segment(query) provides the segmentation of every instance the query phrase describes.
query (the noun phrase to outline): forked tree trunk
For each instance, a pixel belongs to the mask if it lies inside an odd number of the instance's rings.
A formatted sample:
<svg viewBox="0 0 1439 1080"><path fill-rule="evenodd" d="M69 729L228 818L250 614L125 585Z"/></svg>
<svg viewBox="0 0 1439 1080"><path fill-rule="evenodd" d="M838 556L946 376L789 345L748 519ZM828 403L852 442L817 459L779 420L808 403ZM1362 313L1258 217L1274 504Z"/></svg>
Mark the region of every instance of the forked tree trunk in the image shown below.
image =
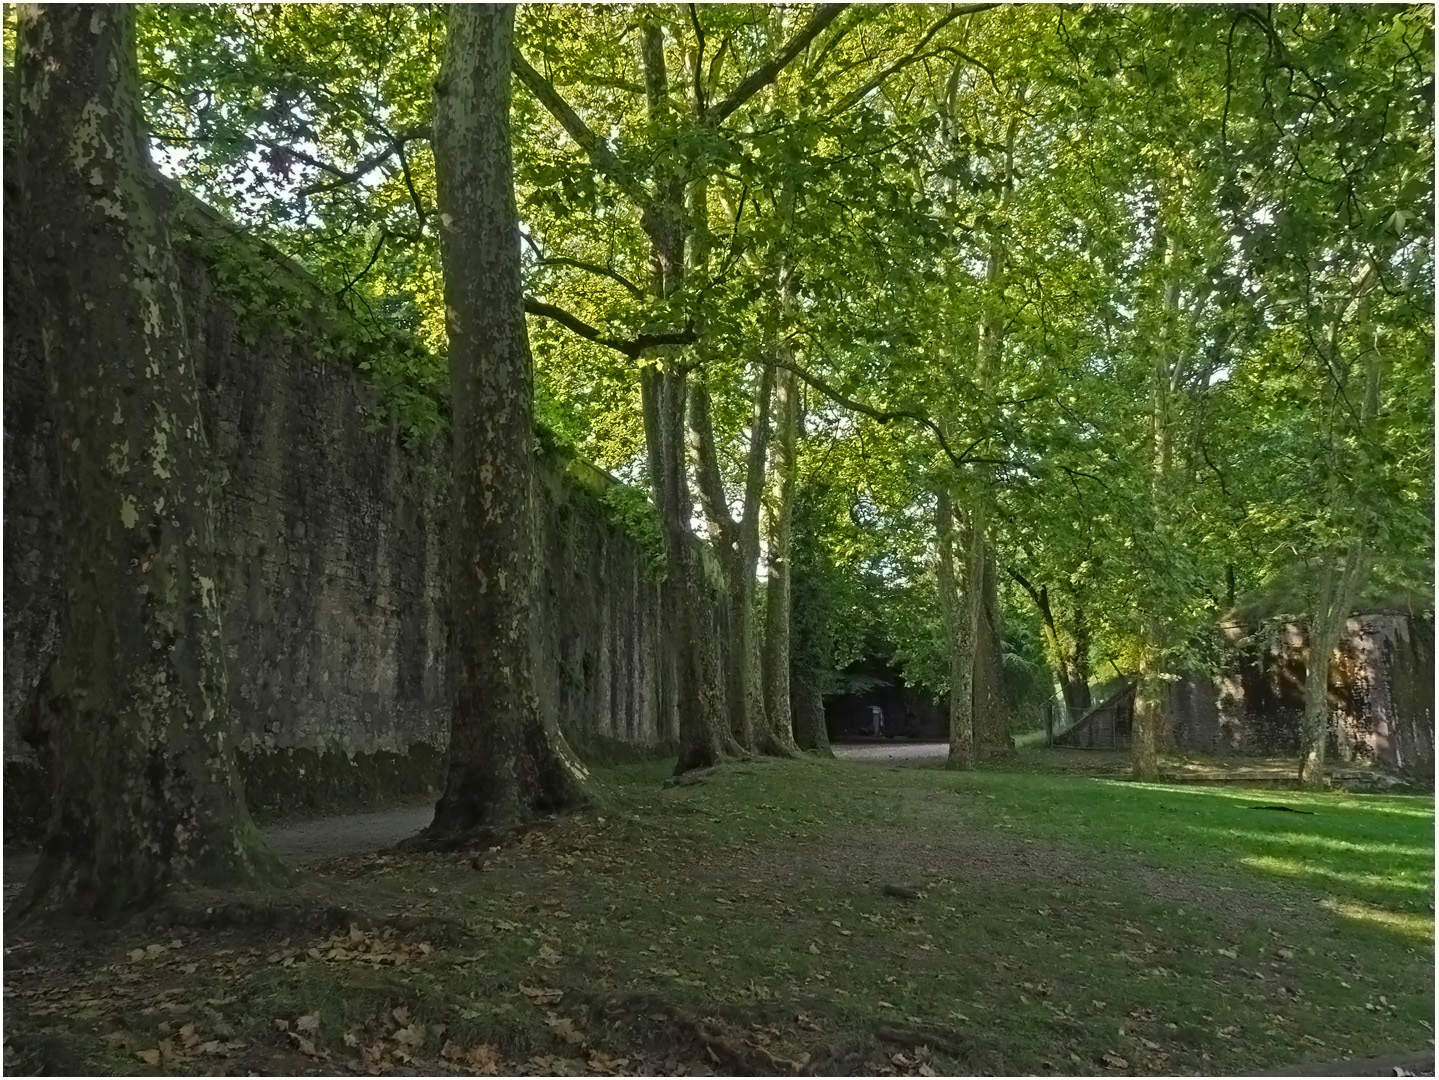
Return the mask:
<svg viewBox="0 0 1439 1080"><path fill-rule="evenodd" d="M1325 781L1325 758L1332 717L1328 696L1328 667L1369 569L1369 557L1363 534L1351 537L1346 551L1323 551L1324 566L1311 610L1309 632L1310 646L1305 685L1305 706L1301 724L1301 753L1299 775L1301 785L1310 789L1322 787ZM1370 430L1378 421L1384 354L1371 327L1364 327L1365 388L1359 416L1360 434L1372 437ZM1331 336L1331 348L1337 352L1338 329L1351 304L1359 304L1359 322L1364 325L1368 306L1367 295L1376 274L1372 262L1361 274L1352 298L1340 313ZM1331 479L1328 501L1331 508L1338 507L1337 479Z"/></svg>
<svg viewBox="0 0 1439 1080"><path fill-rule="evenodd" d="M19 143L29 242L23 255L32 269L58 453L64 598L61 641L26 720L52 784L52 808L37 870L12 908L12 915L63 909L107 917L141 907L171 886L257 883L282 874L247 815L235 764L231 710L224 663L213 506L215 466L203 427L201 389L188 343L180 274L149 165L139 98L133 10L130 6L22 6L18 16Z"/></svg>
<svg viewBox="0 0 1439 1080"><path fill-rule="evenodd" d="M1077 603L1073 606L1072 634L1068 641L1061 631L1054 612L1047 586L1038 587L1016 569L1007 566L1006 571L1028 594L1042 618L1045 636L1054 660L1058 694L1066 708L1066 721L1075 719L1090 707L1089 679L1087 667L1088 633L1084 612Z"/></svg>
<svg viewBox="0 0 1439 1080"><path fill-rule="evenodd" d="M764 713L760 652L760 635L756 633L754 605L759 544L759 514L767 454L770 403L774 378L773 365L763 365L757 378L747 461L743 513L737 522L729 511L715 445L707 387L697 378L690 392L690 436L701 501L724 575L726 592L725 615L725 685L730 730L736 743L745 753L755 749L757 732L762 730Z"/></svg>
<svg viewBox="0 0 1439 1080"><path fill-rule="evenodd" d="M686 379L682 373L652 365L642 373L641 388L651 485L661 521L666 553L666 577L661 592L670 647L676 655L679 750L676 772L715 765L728 752L740 749L723 725L725 693L709 606L706 602L707 588L698 545L687 524L690 502L684 455L683 419L685 415Z"/></svg>
<svg viewBox="0 0 1439 1080"><path fill-rule="evenodd" d="M679 680L679 752L676 772L713 765L726 753L741 753L726 721L725 687L704 570L690 523L692 504L685 458L685 430L688 376L677 349L669 348L648 356L640 381L652 491L665 536L667 576L664 591L671 648L676 649ZM681 287L685 271L686 211L686 172L676 153L656 163L653 196L641 218L650 246L650 292L656 300L667 300ZM661 127L672 124L662 22L652 9L641 13L641 54L648 114L653 123Z"/></svg>
<svg viewBox="0 0 1439 1080"><path fill-rule="evenodd" d="M536 609L532 439L532 364L523 312L518 218L514 198L509 123L513 6L459 4L449 9L446 55L437 88L434 144L449 347L453 452L450 516L449 671L451 724L445 785L429 832L431 836L516 822L537 811L572 806L584 799L586 773L550 717L542 712L535 685L532 612Z"/></svg>

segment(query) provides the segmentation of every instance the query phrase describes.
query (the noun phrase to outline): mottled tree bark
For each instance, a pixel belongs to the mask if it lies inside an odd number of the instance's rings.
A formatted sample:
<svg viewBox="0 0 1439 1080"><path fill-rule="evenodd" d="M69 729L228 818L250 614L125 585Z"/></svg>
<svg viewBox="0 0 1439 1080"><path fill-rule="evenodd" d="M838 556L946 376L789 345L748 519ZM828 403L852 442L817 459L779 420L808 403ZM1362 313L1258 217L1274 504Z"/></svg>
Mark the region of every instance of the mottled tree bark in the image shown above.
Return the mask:
<svg viewBox="0 0 1439 1080"><path fill-rule="evenodd" d="M936 494L937 574L941 613L944 621L950 666L950 718L948 768L972 769L976 762L973 697L973 607L965 603L960 595L956 570L956 551L957 543L953 503L948 491L941 487Z"/></svg>
<svg viewBox="0 0 1439 1080"><path fill-rule="evenodd" d="M1142 645L1136 684L1131 743L1131 757L1132 775L1138 780L1152 780L1158 777L1158 752L1162 730L1167 723L1168 705L1167 683L1164 678L1161 647L1156 643L1161 640L1162 632L1151 625L1147 627Z"/></svg>
<svg viewBox="0 0 1439 1080"><path fill-rule="evenodd" d="M1038 587L1016 569L1006 568L1008 573L1028 594L1042 618L1045 633L1054 662L1059 695L1066 707L1069 720L1076 718L1089 708L1091 699L1087 664L1088 646L1088 632L1084 612L1077 603L1073 607L1072 633L1068 635L1062 632L1053 610L1048 586Z"/></svg>
<svg viewBox="0 0 1439 1080"><path fill-rule="evenodd" d="M683 428L687 385L683 374L653 366L643 372L641 387L651 481L665 540L667 575L661 592L672 643L677 655L679 730L677 773L716 764L726 752L739 752L739 747L723 728L724 690L707 598L707 587L698 543L687 524L690 502L685 467Z"/></svg>
<svg viewBox="0 0 1439 1080"><path fill-rule="evenodd" d="M1300 727L1300 755L1299 782L1306 788L1317 789L1324 785L1328 737L1332 728L1332 713L1328 689L1331 662L1345 629L1355 597L1368 571L1369 561L1363 539L1355 538L1348 551L1341 554L1326 552L1321 555L1324 565L1308 625L1309 648L1304 687L1305 704Z"/></svg>
<svg viewBox="0 0 1439 1080"><path fill-rule="evenodd" d="M790 589L790 535L796 477L799 410L798 380L792 371L784 367L777 376L771 478L764 502L768 532L767 539L766 624L763 663L765 722L758 741L761 752L783 755L797 755L791 710L790 665L791 594Z"/></svg>
<svg viewBox="0 0 1439 1080"><path fill-rule="evenodd" d="M690 435L701 503L725 577L727 645L725 678L731 733L741 748L747 752L756 748L756 733L765 724L759 641L755 623L754 604L759 547L759 513L767 454L770 404L774 375L773 365L762 366L756 382L742 517L737 522L729 512L719 468L707 389L702 380L695 380L690 397Z"/></svg>
<svg viewBox="0 0 1439 1080"><path fill-rule="evenodd" d="M666 596L673 647L678 649L680 727L677 772L714 764L725 753L742 753L725 720L725 687L699 546L689 526L692 504L684 452L689 375L677 349L667 348L646 356L641 388L652 489L666 540L667 569ZM650 242L650 290L655 299L668 300L682 284L685 268L687 171L676 154L656 165L654 190L642 216L642 226ZM641 18L641 54L649 119L660 127L672 124L662 22L648 9Z"/></svg>
<svg viewBox="0 0 1439 1080"><path fill-rule="evenodd" d="M792 681L791 685L794 735L797 746L802 750L823 757L833 757L832 747L828 737L822 692L814 679L814 673L810 668L792 668Z"/></svg>
<svg viewBox="0 0 1439 1080"><path fill-rule="evenodd" d="M18 13L19 155L29 235L27 245L58 447L63 598L62 637L25 724L48 769L54 802L37 870L12 908L12 915L64 909L106 917L132 910L176 886L252 884L282 873L250 821L237 775L221 631L213 496L217 473L202 422L201 393L186 332L180 272L170 244L164 201L152 179L139 98L133 10L129 5L25 6Z"/></svg>
<svg viewBox="0 0 1439 1080"><path fill-rule="evenodd" d="M1157 594L1151 602L1155 609L1141 620L1140 633L1140 658L1131 743L1132 773L1135 779L1152 780L1158 776L1157 749L1168 742L1170 722L1165 667L1170 634L1167 615L1163 612L1161 598ZM1167 533L1172 455L1172 433L1176 359L1172 343L1165 339L1156 350L1156 365L1151 392L1151 493L1155 522L1155 536L1162 538ZM1164 308L1170 320L1179 308L1179 280L1173 272L1164 295ZM1166 265L1176 263L1178 255L1177 243L1166 236Z"/></svg>
<svg viewBox="0 0 1439 1080"><path fill-rule="evenodd" d="M586 772L559 732L555 718L542 712L534 681L535 529L531 435L533 424L532 364L523 312L518 219L514 198L509 121L513 6L457 5L449 9L446 55L437 88L434 143L449 347L453 453L450 516L449 672L451 725L445 785L428 835L435 837L479 827L505 826L538 811L566 807L584 800Z"/></svg>
<svg viewBox="0 0 1439 1080"><path fill-rule="evenodd" d="M1003 627L997 587L997 563L993 547L985 534L978 550L971 553L971 558L978 561L977 573L979 603L973 613L975 620L975 674L973 691L977 742L981 749L1006 749L1010 747L1007 710L1004 693L1002 661L1002 641Z"/></svg>
<svg viewBox="0 0 1439 1080"><path fill-rule="evenodd" d="M1368 547L1362 529L1351 535L1345 548L1320 552L1323 568L1309 616L1309 660L1306 672L1304 713L1301 722L1301 750L1299 781L1305 788L1323 787L1328 736L1332 726L1328 690L1329 667L1356 598L1369 571ZM1359 418L1360 436L1372 436L1371 428L1378 422L1384 355L1372 326L1367 325L1368 295L1377 274L1372 262L1360 274L1353 291L1336 317L1329 344L1337 368L1339 331L1351 306L1357 304L1362 331L1365 383ZM1328 505L1337 510L1339 503L1338 477L1331 471Z"/></svg>
<svg viewBox="0 0 1439 1080"><path fill-rule="evenodd" d="M762 670L761 639L754 608L760 547L760 517L767 463L771 421L770 415L775 377L774 365L765 363L759 373L752 416L750 444L748 449L743 515L740 521L735 575L740 585L732 584L734 632L731 642L742 658L737 667L737 692L744 704L745 716L751 734L767 727Z"/></svg>
<svg viewBox="0 0 1439 1080"><path fill-rule="evenodd" d="M960 624L952 640L959 653L950 659L964 669L957 686L962 694L960 724L951 724L950 766L957 768L973 767L977 744L1008 744L1007 720L1000 677L999 617L993 553L988 540L988 469L982 466L976 470L973 501L965 509L965 553L962 567L963 581L958 590L956 618ZM976 331L975 385L986 398L993 391L1002 358L1003 334L998 308L1008 254L1001 238L993 238L985 266L985 304ZM1008 205L1013 189L1016 118L1008 126L999 209L1001 214Z"/></svg>

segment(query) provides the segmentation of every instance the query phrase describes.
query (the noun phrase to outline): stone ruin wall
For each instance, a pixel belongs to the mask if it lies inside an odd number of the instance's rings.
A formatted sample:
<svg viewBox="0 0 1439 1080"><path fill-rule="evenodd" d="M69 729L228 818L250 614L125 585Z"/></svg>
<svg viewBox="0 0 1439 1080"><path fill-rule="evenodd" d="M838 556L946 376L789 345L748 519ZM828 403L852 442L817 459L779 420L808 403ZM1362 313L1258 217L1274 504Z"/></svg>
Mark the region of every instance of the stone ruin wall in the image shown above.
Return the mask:
<svg viewBox="0 0 1439 1080"><path fill-rule="evenodd" d="M1430 619L1410 613L1382 612L1352 615L1330 665L1329 690L1336 721L1330 749L1339 761L1374 764L1394 771L1432 777L1434 757L1434 627ZM1181 725L1180 745L1201 749L1282 752L1296 752L1309 652L1307 632L1300 623L1290 622L1264 629L1229 624L1220 628L1232 658L1213 685L1213 706L1193 709L1188 730Z"/></svg>
<svg viewBox="0 0 1439 1080"><path fill-rule="evenodd" d="M212 270L198 255L184 255L182 263L211 442L228 475L216 506L230 682L248 799L259 812L364 805L426 795L437 781L446 737L445 483L448 448L443 439L409 447L395 425L380 422L375 390L346 358L318 359L317 343L245 320L217 290ZM677 735L673 657L660 630L660 590L645 549L612 523L594 492L596 469L551 460L542 464L536 498L542 595L536 610L542 693L581 752L663 748ZM55 469L41 361L17 257L5 266L4 385L4 737L7 840L33 833L44 810L44 785L33 755L17 735L16 720L57 640L59 604L54 527ZM6 191L6 232L11 234L14 192Z"/></svg>

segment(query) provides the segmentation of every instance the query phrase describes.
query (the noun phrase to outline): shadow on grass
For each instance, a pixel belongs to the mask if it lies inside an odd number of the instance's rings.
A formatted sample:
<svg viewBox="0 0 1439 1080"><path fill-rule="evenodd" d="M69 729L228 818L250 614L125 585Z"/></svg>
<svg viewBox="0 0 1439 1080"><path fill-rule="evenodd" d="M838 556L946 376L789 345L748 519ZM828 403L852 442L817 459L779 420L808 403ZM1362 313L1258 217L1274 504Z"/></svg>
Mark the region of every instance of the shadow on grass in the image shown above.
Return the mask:
<svg viewBox="0 0 1439 1080"><path fill-rule="evenodd" d="M1221 854L1223 861L1246 871L1278 879L1313 892L1323 907L1343 917L1412 940L1432 941L1434 881L1433 801L1427 797L1333 795L1246 789L1220 789L1094 781L1159 818L1149 840L1159 846L1167 839Z"/></svg>

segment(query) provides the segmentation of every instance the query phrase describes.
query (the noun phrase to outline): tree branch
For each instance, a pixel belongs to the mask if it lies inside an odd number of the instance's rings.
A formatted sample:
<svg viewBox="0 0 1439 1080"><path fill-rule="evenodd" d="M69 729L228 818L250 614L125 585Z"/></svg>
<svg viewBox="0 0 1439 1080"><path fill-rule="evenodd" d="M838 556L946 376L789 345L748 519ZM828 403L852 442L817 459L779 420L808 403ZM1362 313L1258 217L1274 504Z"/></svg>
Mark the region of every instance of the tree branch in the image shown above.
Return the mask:
<svg viewBox="0 0 1439 1080"><path fill-rule="evenodd" d="M562 97L552 84L528 63L517 48L512 52L512 70L535 97L564 129L577 146L585 152L595 170L613 182L642 208L648 207L650 200L646 190L626 173L620 160Z"/></svg>
<svg viewBox="0 0 1439 1080"><path fill-rule="evenodd" d="M406 133L396 137L384 148L359 161L353 169L345 170L340 168L284 143L258 137L255 142L328 174L335 178L328 182L316 182L298 190L296 196L307 196L340 188L356 182L390 158L400 153L403 142L422 136Z"/></svg>
<svg viewBox="0 0 1439 1080"><path fill-rule="evenodd" d="M427 219L427 215L413 181L408 158L402 141L397 140L395 144L399 158L405 183L418 219L419 229L423 232Z"/></svg>
<svg viewBox="0 0 1439 1080"><path fill-rule="evenodd" d="M624 287L637 298L644 298L646 294L643 289L618 272L606 266L568 257L554 256L556 257L540 257L538 261L540 265L568 266L594 274L612 279Z"/></svg>
<svg viewBox="0 0 1439 1080"><path fill-rule="evenodd" d="M847 8L849 4L825 4L818 7L809 20L773 58L750 74L725 98L702 118L716 124L720 124L762 89L774 81L783 69Z"/></svg>
<svg viewBox="0 0 1439 1080"><path fill-rule="evenodd" d="M706 41L695 3L689 3L687 7L696 37L696 51L693 74L696 115L703 118L707 106L705 94L703 61Z"/></svg>
<svg viewBox="0 0 1439 1080"><path fill-rule="evenodd" d="M847 110L898 71L922 58L922 52L938 31L956 18L989 9L998 5L987 3L955 6L932 26L909 53L895 61L845 98L829 115L835 116ZM970 60L975 64L993 75L988 68L976 61Z"/></svg>
<svg viewBox="0 0 1439 1080"><path fill-rule="evenodd" d="M335 296L337 301L343 300L347 293L365 277L375 265L386 241L391 236L388 232L382 231L369 260L365 267L353 278L347 281Z"/></svg>
<svg viewBox="0 0 1439 1080"><path fill-rule="evenodd" d="M925 414L916 410L892 410L877 408L849 397L825 381L791 362L776 360L776 365L792 372L813 388L842 407L869 417L882 424L887 424L895 420L904 419L917 423L929 429L934 435L942 450L957 468L967 463L966 457L957 454L952 450L939 425Z"/></svg>
<svg viewBox="0 0 1439 1080"><path fill-rule="evenodd" d="M690 324L684 330L655 333L645 332L632 339L623 339L611 337L565 310L527 295L524 299L524 310L528 313L547 318L560 324L579 336L616 351L632 359L636 359L649 349L662 347L693 344L700 336Z"/></svg>

